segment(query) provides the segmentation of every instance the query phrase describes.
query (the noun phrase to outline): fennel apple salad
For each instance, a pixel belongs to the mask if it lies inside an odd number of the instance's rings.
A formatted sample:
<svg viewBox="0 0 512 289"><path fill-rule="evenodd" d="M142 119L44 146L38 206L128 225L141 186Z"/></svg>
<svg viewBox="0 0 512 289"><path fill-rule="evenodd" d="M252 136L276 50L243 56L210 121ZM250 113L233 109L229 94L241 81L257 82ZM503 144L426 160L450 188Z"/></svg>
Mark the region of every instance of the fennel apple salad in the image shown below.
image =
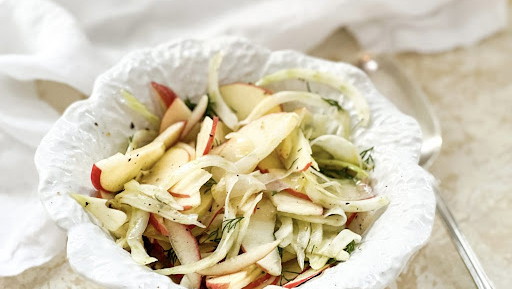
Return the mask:
<svg viewBox="0 0 512 289"><path fill-rule="evenodd" d="M154 272L168 276L175 282L187 288L262 288L271 284L291 289L317 276L324 270L348 259L361 241L361 235L374 220L378 210L389 203L387 197L373 193L369 175L373 168L372 148L358 148L351 142L352 128L367 126L370 118L368 104L355 87L336 75L309 69L285 69L265 76L254 84L242 83L218 85L218 71L223 57L218 53L209 62L207 93L195 103L180 99L170 87L154 82L148 84L166 112L159 118L127 91L121 91L124 103L149 121L155 129L136 130L133 123L134 135L128 139L127 150L94 163L91 174L92 185L98 190L95 197L71 194L115 239L117 244L128 251L136 263L150 267ZM303 90L272 91L267 88L272 84L293 80L304 84ZM335 90L343 103L311 91L312 83ZM345 99L351 102L352 117L344 106Z"/></svg>

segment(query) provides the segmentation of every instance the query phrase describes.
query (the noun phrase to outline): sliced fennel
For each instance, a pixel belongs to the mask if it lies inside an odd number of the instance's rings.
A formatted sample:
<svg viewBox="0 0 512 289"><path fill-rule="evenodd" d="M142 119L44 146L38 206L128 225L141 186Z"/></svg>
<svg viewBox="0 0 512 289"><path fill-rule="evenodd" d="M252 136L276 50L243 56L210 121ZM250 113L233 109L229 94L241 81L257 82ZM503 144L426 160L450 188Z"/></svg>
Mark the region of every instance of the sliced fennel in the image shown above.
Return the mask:
<svg viewBox="0 0 512 289"><path fill-rule="evenodd" d="M149 218L149 213L145 211L137 209L132 209L132 212L129 224L126 240L130 248L132 257L137 263L145 265L154 262L158 259L149 256L146 251L143 244L142 236L147 226Z"/></svg>
<svg viewBox="0 0 512 289"><path fill-rule="evenodd" d="M160 118L158 117L154 114L149 111L146 106L142 103L130 93L129 92L125 90L121 90L121 93L124 99L126 104L133 110L141 115L149 121L153 126L158 127L160 123Z"/></svg>
<svg viewBox="0 0 512 289"><path fill-rule="evenodd" d="M325 151L331 155L337 160L351 163L352 164L361 167L361 159L358 151L354 144L342 137L334 135L323 135L313 140L310 144L313 149L315 146Z"/></svg>
<svg viewBox="0 0 512 289"><path fill-rule="evenodd" d="M262 100L253 110L246 119L240 122L240 125L246 125L251 122L257 119L263 115L271 109L281 104L289 102L298 102L312 106L328 108L330 106L323 101L321 96L317 94L307 92L289 91L282 91L275 94Z"/></svg>
<svg viewBox="0 0 512 289"><path fill-rule="evenodd" d="M197 221L197 215L192 214L186 215L181 213L174 209L170 206L162 202L142 194L131 193L126 191L119 194L115 198L121 203L126 204L144 211L154 213L172 221L177 222L183 224L191 224L195 225L199 227L204 227L204 225Z"/></svg>
<svg viewBox="0 0 512 289"><path fill-rule="evenodd" d="M122 211L110 208L106 206L107 200L95 198L79 194L70 194L82 207L97 218L105 228L111 231L115 231L119 229L127 220L126 214Z"/></svg>
<svg viewBox="0 0 512 289"><path fill-rule="evenodd" d="M218 73L221 62L223 57L221 53L217 53L210 61L209 65L208 88L208 93L210 98L213 103L213 109L228 128L233 129L235 128L238 122L238 119L235 113L231 110L222 97L219 88Z"/></svg>
<svg viewBox="0 0 512 289"><path fill-rule="evenodd" d="M323 72L309 69L284 69L286 70L281 70L266 76L256 82L256 85L265 86L271 83L278 82L290 79L303 79L301 80L316 82L328 85L338 90L351 100L353 102L356 111L361 120L361 124L364 128L368 125L370 118L370 111L367 103L364 97L359 92L350 82L330 73Z"/></svg>
<svg viewBox="0 0 512 289"><path fill-rule="evenodd" d="M183 207L178 204L172 195L165 190L157 186L146 184L139 184L136 180L132 180L125 184L124 188L126 193L131 192L137 193L141 193L148 196L153 198L158 201L165 204L174 209L179 210L183 210Z"/></svg>

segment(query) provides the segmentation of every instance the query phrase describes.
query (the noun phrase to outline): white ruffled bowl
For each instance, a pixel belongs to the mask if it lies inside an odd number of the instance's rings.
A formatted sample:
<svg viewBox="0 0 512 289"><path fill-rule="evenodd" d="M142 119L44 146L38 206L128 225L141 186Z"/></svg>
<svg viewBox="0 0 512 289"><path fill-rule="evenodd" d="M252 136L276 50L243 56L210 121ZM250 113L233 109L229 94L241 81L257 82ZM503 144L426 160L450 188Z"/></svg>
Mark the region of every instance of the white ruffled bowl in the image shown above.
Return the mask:
<svg viewBox="0 0 512 289"><path fill-rule="evenodd" d="M220 50L225 54L220 71L220 83L241 82L254 82L264 75L285 68L312 68L337 74L354 84L369 101L372 118L370 126L355 137L356 144L363 149L374 145L375 169L373 175L375 192L389 196L390 205L365 235L362 243L349 260L325 271L321 276L304 284L300 288L383 288L396 278L411 257L428 239L433 223L435 204L430 175L417 165L421 142L420 130L415 120L401 113L376 90L366 75L353 66L317 59L292 51L271 51L243 40L231 38L221 38L207 41L189 40L173 41L154 48L132 52L97 79L91 97L70 106L42 141L36 153L35 160L40 177L39 191L41 199L51 216L59 226L68 232L67 252L69 261L74 270L93 281L110 288L182 288L167 277L154 273L146 267L137 265L126 251L115 245L112 238L96 225L81 207L67 195L71 192L90 194L94 192L89 178L92 164L121 150L132 133L131 122L139 129L150 125L123 103L119 91L123 89L130 91L150 108L156 107L150 94L149 81L156 81L169 85L182 98L196 98L205 93L207 85L207 69L209 59Z"/></svg>

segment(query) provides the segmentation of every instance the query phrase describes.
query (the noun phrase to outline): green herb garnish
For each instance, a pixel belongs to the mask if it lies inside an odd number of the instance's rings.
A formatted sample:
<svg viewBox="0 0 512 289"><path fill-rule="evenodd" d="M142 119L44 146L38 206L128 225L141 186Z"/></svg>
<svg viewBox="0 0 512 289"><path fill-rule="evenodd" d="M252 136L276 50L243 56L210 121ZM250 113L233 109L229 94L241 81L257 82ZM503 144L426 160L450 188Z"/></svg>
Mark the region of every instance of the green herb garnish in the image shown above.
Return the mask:
<svg viewBox="0 0 512 289"><path fill-rule="evenodd" d="M218 115L215 112L215 102L213 102L211 97L208 95L207 94L208 98L208 104L206 109L205 116L208 116L212 118Z"/></svg>
<svg viewBox="0 0 512 289"><path fill-rule="evenodd" d="M322 98L325 102L332 106L336 107L338 111L342 111L343 109L338 102L338 101L331 99L326 98Z"/></svg>
<svg viewBox="0 0 512 289"><path fill-rule="evenodd" d="M173 248L171 248L169 249L163 252L165 252L167 256L167 257L171 262L172 264L176 264L178 260L178 258L175 251L174 252Z"/></svg>
<svg viewBox="0 0 512 289"><path fill-rule="evenodd" d="M371 147L361 152L360 155L363 162L364 169L372 171L375 167L375 163L372 154L374 147Z"/></svg>
<svg viewBox="0 0 512 289"><path fill-rule="evenodd" d="M197 104L192 102L189 97L188 99L187 97L184 102L187 107L191 110L193 110L197 105Z"/></svg>
<svg viewBox="0 0 512 289"><path fill-rule="evenodd" d="M222 228L223 232L226 231L228 233L236 227L236 225L245 217L241 216L243 217L237 217L232 219L224 220L223 222L223 226Z"/></svg>
<svg viewBox="0 0 512 289"><path fill-rule="evenodd" d="M352 241L346 246L345 251L348 252L350 255L355 249L356 245L355 241Z"/></svg>

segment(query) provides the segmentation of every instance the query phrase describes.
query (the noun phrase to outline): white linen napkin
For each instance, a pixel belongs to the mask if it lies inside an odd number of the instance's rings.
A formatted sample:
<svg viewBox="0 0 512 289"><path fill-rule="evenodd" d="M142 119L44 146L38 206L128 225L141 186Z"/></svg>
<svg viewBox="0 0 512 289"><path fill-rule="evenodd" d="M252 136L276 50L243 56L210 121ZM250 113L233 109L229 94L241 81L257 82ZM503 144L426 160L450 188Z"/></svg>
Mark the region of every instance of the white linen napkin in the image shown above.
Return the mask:
<svg viewBox="0 0 512 289"><path fill-rule="evenodd" d="M15 275L31 267L44 263L64 249L65 236L48 218L38 199L36 190L38 178L33 163L33 154L41 138L58 116L56 112L37 96L34 80L41 79L57 81L67 84L86 94L90 94L95 77L114 63L125 53L134 49L153 46L178 37L212 37L220 35L236 35L245 37L273 49L293 49L306 51L318 44L336 29L347 25L367 50L375 52L394 52L406 50L428 52L451 49L458 46L471 44L503 28L506 23L506 0L433 0L429 1L381 0L349 1L343 0L323 1L307 0L243 0L143 1L129 0L101 1L0 0L0 230L2 237L0 244L0 276Z"/></svg>

